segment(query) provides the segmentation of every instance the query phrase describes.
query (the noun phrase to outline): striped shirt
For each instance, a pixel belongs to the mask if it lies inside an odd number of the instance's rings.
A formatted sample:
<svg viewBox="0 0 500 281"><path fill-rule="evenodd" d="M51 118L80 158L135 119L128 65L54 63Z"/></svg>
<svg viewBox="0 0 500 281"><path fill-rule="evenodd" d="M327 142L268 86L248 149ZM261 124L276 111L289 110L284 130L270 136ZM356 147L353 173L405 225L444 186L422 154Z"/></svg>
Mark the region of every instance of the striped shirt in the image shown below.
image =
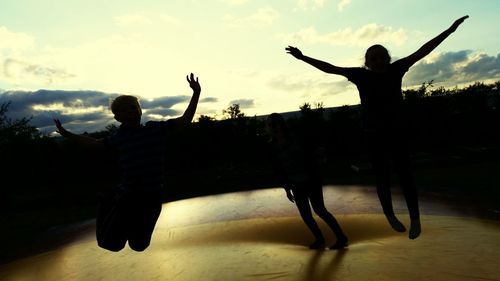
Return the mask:
<svg viewBox="0 0 500 281"><path fill-rule="evenodd" d="M104 139L104 144L109 148L114 150L118 156L118 160L121 172L121 183L124 188L129 189L155 190L161 188L165 180L165 158L167 146L166 137L174 128L174 123L170 121L150 121L138 128L129 128L122 125L119 129L116 134Z"/></svg>

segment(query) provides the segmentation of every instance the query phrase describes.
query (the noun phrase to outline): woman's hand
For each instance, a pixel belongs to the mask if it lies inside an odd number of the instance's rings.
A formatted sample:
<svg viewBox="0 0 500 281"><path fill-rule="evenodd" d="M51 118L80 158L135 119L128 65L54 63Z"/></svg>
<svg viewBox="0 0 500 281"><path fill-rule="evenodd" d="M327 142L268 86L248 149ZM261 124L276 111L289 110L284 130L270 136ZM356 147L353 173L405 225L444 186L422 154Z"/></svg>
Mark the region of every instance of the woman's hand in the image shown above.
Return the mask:
<svg viewBox="0 0 500 281"><path fill-rule="evenodd" d="M467 15L465 16L464 16L456 20L452 25L449 30L452 32L456 31L456 30L465 20L466 19L470 16Z"/></svg>
<svg viewBox="0 0 500 281"><path fill-rule="evenodd" d="M286 51L293 56L298 59L302 59L304 56L301 51L297 48L292 46L287 46L289 47L285 48Z"/></svg>

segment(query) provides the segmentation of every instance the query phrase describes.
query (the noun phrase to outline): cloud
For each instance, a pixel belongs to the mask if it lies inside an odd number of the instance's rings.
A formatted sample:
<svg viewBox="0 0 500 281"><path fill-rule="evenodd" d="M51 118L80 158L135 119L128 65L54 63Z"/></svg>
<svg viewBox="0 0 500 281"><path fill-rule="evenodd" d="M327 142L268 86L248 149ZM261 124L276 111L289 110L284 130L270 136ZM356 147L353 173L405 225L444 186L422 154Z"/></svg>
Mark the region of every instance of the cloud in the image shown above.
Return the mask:
<svg viewBox="0 0 500 281"><path fill-rule="evenodd" d="M447 87L459 86L479 81L489 82L500 81L500 53L496 55L490 55L480 52L469 50L462 50L455 52L433 53L410 68L403 80L403 87L408 87L419 86L423 83L428 81L433 80L436 85ZM346 93L355 89L354 85L345 78L340 78L343 80L333 80L331 75L313 74L309 75L301 74L295 75L279 75L274 77L268 81L268 85L271 89L285 92L291 95L306 95L328 96Z"/></svg>
<svg viewBox="0 0 500 281"><path fill-rule="evenodd" d="M326 0L298 0L297 3L297 7L302 10L315 10L323 8L325 6ZM338 11L342 12L346 6L347 7L351 2L351 0L340 0L337 6Z"/></svg>
<svg viewBox="0 0 500 281"><path fill-rule="evenodd" d="M86 126L87 129L92 128L96 130L101 130L107 125L111 123L113 119L108 109L109 101L111 97L115 97L118 95L109 95L101 92L85 91L56 91L40 90L35 92L25 91L10 91L0 93L0 103L11 102L7 113L10 118L15 119L20 119L26 117L32 117L30 124L40 129L44 133L48 133L54 130L52 118L59 118L66 124L68 128L77 132L83 132L81 127L75 127L75 125L80 123L93 124L92 126Z"/></svg>
<svg viewBox="0 0 500 281"><path fill-rule="evenodd" d="M326 1L324 0L298 0L297 5L297 7L303 10L314 10L323 7Z"/></svg>
<svg viewBox="0 0 500 281"><path fill-rule="evenodd" d="M24 81L33 79L38 80L42 80L46 84L51 84L54 82L65 81L72 78L76 77L76 75L69 73L64 70L52 68L15 59L8 58L4 60L2 65L3 75L6 79L13 81L24 80Z"/></svg>
<svg viewBox="0 0 500 281"><path fill-rule="evenodd" d="M166 97L162 97L151 100L141 100L140 102L143 109L145 119L150 120L164 120L180 114L181 112L180 110L172 109L173 106L180 103L184 103L189 101L190 97L186 96L168 96Z"/></svg>
<svg viewBox="0 0 500 281"><path fill-rule="evenodd" d="M135 27L139 26L144 27L165 23L169 25L179 25L182 23L181 20L176 17L163 13L159 14L140 12L135 13L126 14L114 17L114 22L116 26L123 27Z"/></svg>
<svg viewBox="0 0 500 281"><path fill-rule="evenodd" d="M17 32L13 32L9 30L4 26L0 26L0 50L16 51L29 49L33 47L35 39L31 36L24 33Z"/></svg>
<svg viewBox="0 0 500 281"><path fill-rule="evenodd" d="M165 108L159 107L161 108L157 108L144 110L144 115L150 117L150 119L167 119L170 117L178 115L181 113L179 110L177 110L169 108Z"/></svg>
<svg viewBox="0 0 500 281"><path fill-rule="evenodd" d="M233 100L228 104L232 105L235 104L239 104L240 108L251 108L255 106L254 100L252 99L236 99L238 100Z"/></svg>
<svg viewBox="0 0 500 281"><path fill-rule="evenodd" d="M268 81L268 85L273 89L283 91L289 93L301 93L304 95L309 95L313 93L320 96L325 96L336 95L352 89L353 85L345 79L334 81L330 77L322 75L316 75L305 77L297 75L279 75Z"/></svg>
<svg viewBox="0 0 500 281"><path fill-rule="evenodd" d="M183 24L182 23L182 22L179 18L166 14L161 14L160 16L160 20L168 24L177 25Z"/></svg>
<svg viewBox="0 0 500 281"><path fill-rule="evenodd" d="M496 57L487 55L488 54L480 53L472 57L468 64L465 65L462 69L465 75L466 75L472 79L498 79L500 76L500 52Z"/></svg>
<svg viewBox="0 0 500 281"><path fill-rule="evenodd" d="M403 29L396 30L390 26L386 26L374 23L369 23L355 30L349 27L330 33L321 34L313 27L303 28L293 34L282 34L278 35L286 44L298 44L302 45L309 44L317 44L324 43L332 45L357 46L365 46L377 43L391 43L397 45L402 45L407 39L407 32Z"/></svg>
<svg viewBox="0 0 500 281"><path fill-rule="evenodd" d="M237 5L241 5L249 1L247 0L219 0L222 2L233 6Z"/></svg>
<svg viewBox="0 0 500 281"><path fill-rule="evenodd" d="M55 130L52 119L59 118L65 125L69 129L78 133L85 131L91 132L102 130L108 125L115 122L109 108L110 101L119 95L95 91L68 91L46 90L39 90L37 91L10 91L0 92L0 104L11 102L7 115L12 119L17 119L33 117L30 124L38 128L44 133L49 133ZM174 96L172 97L166 97L150 100L141 100L141 105L144 111L143 122L155 119L161 119L175 117L181 112L171 108L178 104L186 102L191 97L187 96Z"/></svg>
<svg viewBox="0 0 500 281"><path fill-rule="evenodd" d="M214 103L218 102L218 98L214 97L205 97L207 98L203 98L199 100L199 103Z"/></svg>
<svg viewBox="0 0 500 281"><path fill-rule="evenodd" d="M149 100L143 99L140 100L141 106L145 108L159 108L157 107L166 108L170 108L176 104L181 103L187 102L189 100L189 96L179 95L177 96L166 96L153 99Z"/></svg>
<svg viewBox="0 0 500 281"><path fill-rule="evenodd" d="M351 0L340 0L340 1L337 6L338 11L342 12L346 6L348 6L351 2Z"/></svg>
<svg viewBox="0 0 500 281"><path fill-rule="evenodd" d="M279 17L279 13L274 9L270 7L265 7L267 8L262 8L258 9L255 13L248 16L238 18L228 14L223 17L223 20L231 26L236 27L244 27L251 26L249 27L258 26L265 26L270 25Z"/></svg>
<svg viewBox="0 0 500 281"><path fill-rule="evenodd" d="M478 81L495 80L500 79L500 53L495 56L491 56L487 54L478 52L474 52L470 50L464 50L456 52L448 52L435 54L425 59L413 66L405 77L404 81L404 85L409 87L419 85L427 81L434 80L435 83L439 83L445 86L451 86Z"/></svg>
<svg viewBox="0 0 500 281"><path fill-rule="evenodd" d="M133 13L131 14L127 14L114 17L114 23L118 26L123 27L141 25L147 25L152 24L152 23L151 19L144 14L142 13Z"/></svg>

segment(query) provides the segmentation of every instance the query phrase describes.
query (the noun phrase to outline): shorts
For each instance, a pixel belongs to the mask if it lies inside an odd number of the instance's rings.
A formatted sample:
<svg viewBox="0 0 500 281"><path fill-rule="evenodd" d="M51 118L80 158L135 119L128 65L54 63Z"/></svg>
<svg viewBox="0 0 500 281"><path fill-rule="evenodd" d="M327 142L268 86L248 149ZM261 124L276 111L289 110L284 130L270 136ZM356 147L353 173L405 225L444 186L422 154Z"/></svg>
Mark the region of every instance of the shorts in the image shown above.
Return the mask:
<svg viewBox="0 0 500 281"><path fill-rule="evenodd" d="M128 191L118 190L106 195L101 199L98 210L96 226L96 236L99 247L116 252L124 248L127 240L130 248L136 251L143 251L149 246L154 227L161 212L162 204L159 194L154 192Z"/></svg>

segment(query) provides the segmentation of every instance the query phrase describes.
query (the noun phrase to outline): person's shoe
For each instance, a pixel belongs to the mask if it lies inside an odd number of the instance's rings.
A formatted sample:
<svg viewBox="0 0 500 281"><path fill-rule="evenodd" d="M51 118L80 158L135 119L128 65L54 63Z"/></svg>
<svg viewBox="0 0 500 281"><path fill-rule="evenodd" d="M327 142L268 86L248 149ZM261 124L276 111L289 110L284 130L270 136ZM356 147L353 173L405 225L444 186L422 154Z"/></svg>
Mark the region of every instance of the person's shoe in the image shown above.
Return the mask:
<svg viewBox="0 0 500 281"><path fill-rule="evenodd" d="M416 220L411 220L411 224L409 234L409 239L415 239L420 236L421 231L421 227L420 220L418 219L414 219Z"/></svg>
<svg viewBox="0 0 500 281"><path fill-rule="evenodd" d="M342 249L348 246L348 241L347 237L343 236L345 237L338 238L335 244L329 247L329 249L334 250Z"/></svg>
<svg viewBox="0 0 500 281"><path fill-rule="evenodd" d="M406 230L405 226L394 216L387 216L387 219L389 223L394 230L398 232L405 232Z"/></svg>
<svg viewBox="0 0 500 281"><path fill-rule="evenodd" d="M313 242L313 243L309 245L309 249L324 249L325 242L324 239L317 239L317 240Z"/></svg>

